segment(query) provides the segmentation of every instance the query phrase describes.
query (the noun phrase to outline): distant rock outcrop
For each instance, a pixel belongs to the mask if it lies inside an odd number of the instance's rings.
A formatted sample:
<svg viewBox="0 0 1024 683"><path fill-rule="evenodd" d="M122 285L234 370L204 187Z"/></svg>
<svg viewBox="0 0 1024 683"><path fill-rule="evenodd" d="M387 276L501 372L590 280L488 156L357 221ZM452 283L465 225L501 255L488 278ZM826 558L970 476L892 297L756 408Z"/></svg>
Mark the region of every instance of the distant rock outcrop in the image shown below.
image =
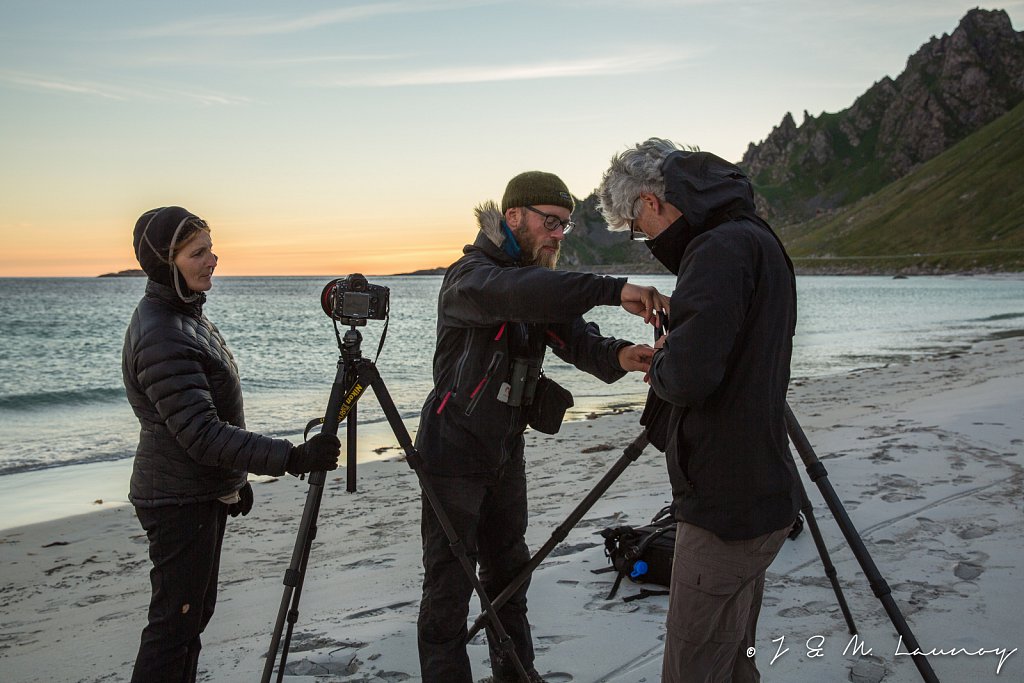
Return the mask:
<svg viewBox="0 0 1024 683"><path fill-rule="evenodd" d="M607 225L598 207L598 198L594 193L586 198L578 201L572 217L576 225L570 238L563 241L561 245L560 267L564 269L602 271L607 266L612 270L616 270L615 264L631 263L631 272L657 271L662 268L655 260L643 243L630 241L628 232L613 232L608 230Z"/></svg>
<svg viewBox="0 0 1024 683"><path fill-rule="evenodd" d="M116 272L102 274L96 277L107 278L132 277L147 277L144 271L140 269L129 269Z"/></svg>

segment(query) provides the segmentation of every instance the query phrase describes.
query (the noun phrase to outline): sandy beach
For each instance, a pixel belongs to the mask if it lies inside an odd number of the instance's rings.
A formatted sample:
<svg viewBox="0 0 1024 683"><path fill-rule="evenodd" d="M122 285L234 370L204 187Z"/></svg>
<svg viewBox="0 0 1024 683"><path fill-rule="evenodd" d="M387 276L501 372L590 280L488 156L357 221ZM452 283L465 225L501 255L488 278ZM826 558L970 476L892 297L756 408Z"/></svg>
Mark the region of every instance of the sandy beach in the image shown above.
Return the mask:
<svg viewBox="0 0 1024 683"><path fill-rule="evenodd" d="M975 343L970 350L897 365L793 383L789 401L843 504L939 679L946 682L1024 681L1024 582L1024 336ZM359 466L359 492L346 494L344 469L329 476L301 598L285 681L391 682L419 680L415 631L420 586L418 482L394 442L386 460ZM98 506L95 512L0 531L3 577L0 586L0 680L11 683L128 681L149 597L147 543L130 506ZM621 476L535 573L529 594L539 670L551 683L658 682L667 597L622 601L641 587L626 581L614 600L606 600L612 575L592 573L607 566L599 530L612 525L646 523L670 498L662 455L649 447ZM787 543L769 572L756 655L765 682L819 683L823 681L908 682L922 679L812 482L804 480L860 635L852 642L809 532ZM228 520L217 612L204 637L199 679L224 683L260 680L308 487L304 481L287 478L254 480L256 503L250 516ZM527 435L531 499L530 546L538 549L640 432L637 409L566 424L558 436ZM477 679L488 675L486 644L479 635L468 647ZM31 486L5 492L35 506Z"/></svg>

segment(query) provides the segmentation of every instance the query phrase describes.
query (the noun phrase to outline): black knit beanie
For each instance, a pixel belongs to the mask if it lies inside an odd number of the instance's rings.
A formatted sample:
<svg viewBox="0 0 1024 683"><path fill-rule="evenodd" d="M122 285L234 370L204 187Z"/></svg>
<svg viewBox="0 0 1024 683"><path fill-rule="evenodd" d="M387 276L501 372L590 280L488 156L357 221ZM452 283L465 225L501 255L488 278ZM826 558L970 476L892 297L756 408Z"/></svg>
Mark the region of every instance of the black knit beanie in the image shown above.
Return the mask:
<svg viewBox="0 0 1024 683"><path fill-rule="evenodd" d="M189 302L197 299L199 294L191 291L170 257L175 244L181 243L182 237L193 232L189 223L206 226L206 222L180 206L171 206L153 209L144 213L138 220L134 228L133 241L136 256L142 268L150 280L175 289L182 300Z"/></svg>
<svg viewBox="0 0 1024 683"><path fill-rule="evenodd" d="M533 205L551 205L565 207L571 212L574 208L574 201L565 183L557 176L553 174L539 171L528 171L520 174L511 179L506 188L501 205L502 214L509 208Z"/></svg>

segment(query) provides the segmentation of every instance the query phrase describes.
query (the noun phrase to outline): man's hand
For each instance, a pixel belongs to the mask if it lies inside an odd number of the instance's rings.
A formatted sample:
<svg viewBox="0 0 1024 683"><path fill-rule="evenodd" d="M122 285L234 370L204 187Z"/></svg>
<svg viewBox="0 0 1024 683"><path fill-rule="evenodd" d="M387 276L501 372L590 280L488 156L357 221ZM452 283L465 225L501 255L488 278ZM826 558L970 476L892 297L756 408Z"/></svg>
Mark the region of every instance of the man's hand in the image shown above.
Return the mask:
<svg viewBox="0 0 1024 683"><path fill-rule="evenodd" d="M654 345L652 355L653 359L653 353L662 349L665 345L668 337L667 332L657 339ZM648 363L648 367L645 371L643 379L644 382L650 384L650 377L649 373L650 363Z"/></svg>
<svg viewBox="0 0 1024 683"><path fill-rule="evenodd" d="M643 317L645 323L653 324L655 320L655 314L660 311L669 311L670 299L662 294L654 287L646 287L627 283L623 286L620 298L622 307L629 313Z"/></svg>
<svg viewBox="0 0 1024 683"><path fill-rule="evenodd" d="M649 370L654 353L654 348L647 345L629 345L621 348L618 352L617 357L620 367L625 371L640 371L645 373Z"/></svg>

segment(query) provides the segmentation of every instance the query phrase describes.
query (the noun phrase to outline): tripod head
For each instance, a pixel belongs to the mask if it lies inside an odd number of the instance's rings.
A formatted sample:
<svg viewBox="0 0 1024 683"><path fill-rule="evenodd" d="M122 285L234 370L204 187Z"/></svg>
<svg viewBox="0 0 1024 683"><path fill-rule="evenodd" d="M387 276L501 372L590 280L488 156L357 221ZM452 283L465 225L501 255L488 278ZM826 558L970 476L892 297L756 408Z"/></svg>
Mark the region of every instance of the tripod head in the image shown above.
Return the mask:
<svg viewBox="0 0 1024 683"><path fill-rule="evenodd" d="M340 349L342 354L342 358L351 361L361 358L361 349L362 335L353 323L350 328L340 340Z"/></svg>

